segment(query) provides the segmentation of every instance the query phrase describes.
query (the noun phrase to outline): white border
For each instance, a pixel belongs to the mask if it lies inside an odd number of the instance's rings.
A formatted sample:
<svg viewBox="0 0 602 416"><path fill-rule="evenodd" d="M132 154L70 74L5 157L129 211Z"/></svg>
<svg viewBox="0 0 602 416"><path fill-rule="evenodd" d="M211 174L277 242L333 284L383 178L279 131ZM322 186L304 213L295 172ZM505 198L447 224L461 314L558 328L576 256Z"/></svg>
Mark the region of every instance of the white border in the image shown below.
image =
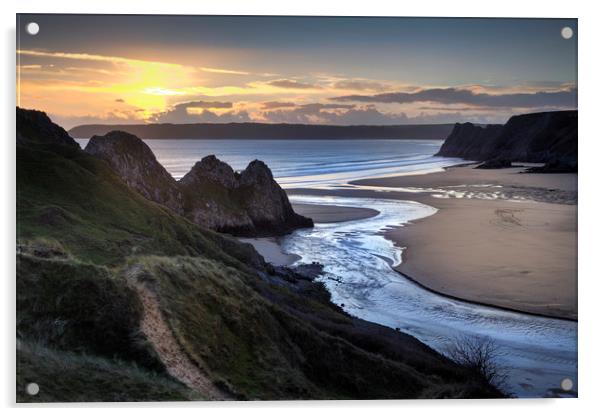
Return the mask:
<svg viewBox="0 0 602 416"><path fill-rule="evenodd" d="M602 38L600 16L593 1L562 1L528 2L524 0L506 0L502 2L466 1L460 0L446 1L392 2L373 0L353 3L349 0L305 0L301 2L224 0L213 1L155 0L134 1L104 0L96 3L64 0L22 0L17 4L2 3L2 19L4 34L2 67L5 96L2 105L1 171L3 199L2 206L2 263L5 272L2 276L2 335L0 343L2 376L0 387L1 403L14 411L14 328L15 164L14 160L15 56L15 12L42 13L219 14L256 14L429 16L506 17L579 17L579 109L580 165L579 186L580 190L579 213L579 376L580 398L560 400L453 401L323 402L287 402L223 404L218 403L111 405L97 404L85 411L103 415L107 412L125 414L133 407L143 407L142 411L151 415L163 415L165 406L186 413L243 411L251 415L280 414L305 415L309 412L342 413L346 415L363 415L373 410L380 416L387 414L418 414L505 415L509 413L544 412L549 415L588 414L597 406L600 384L600 356L601 344L599 310L602 277L596 257L600 246L602 202L598 184L600 159L602 152L600 75L602 71L599 42ZM45 406L43 411L48 414L80 413L82 405ZM28 414L39 407L17 410Z"/></svg>

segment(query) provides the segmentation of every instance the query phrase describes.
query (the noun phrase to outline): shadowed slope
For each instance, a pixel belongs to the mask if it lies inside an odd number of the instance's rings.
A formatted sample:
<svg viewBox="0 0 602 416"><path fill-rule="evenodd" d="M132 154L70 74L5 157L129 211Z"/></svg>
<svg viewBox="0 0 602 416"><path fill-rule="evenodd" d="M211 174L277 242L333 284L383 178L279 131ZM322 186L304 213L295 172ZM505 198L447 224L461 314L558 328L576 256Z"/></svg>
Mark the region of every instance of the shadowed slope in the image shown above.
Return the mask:
<svg viewBox="0 0 602 416"><path fill-rule="evenodd" d="M46 140L17 143L18 194L17 199L17 235L19 247L17 310L18 336L23 346L17 353L17 388L20 400L69 400L68 391L74 391L73 400L153 400L199 398L195 393L170 375L166 357L157 351L142 330L143 305L137 293L127 289L131 283L142 284L153 293L175 341L216 390L239 399L470 397L500 397L500 393L473 372L454 364L409 335L350 317L332 303L324 286L290 274L283 276L266 265L252 247L201 228L135 192L123 182L105 162L50 137ZM24 396L22 392L29 380L35 380L45 393L41 396ZM17 125L19 133L36 130L36 125ZM82 375L94 381L94 387L82 380Z"/></svg>

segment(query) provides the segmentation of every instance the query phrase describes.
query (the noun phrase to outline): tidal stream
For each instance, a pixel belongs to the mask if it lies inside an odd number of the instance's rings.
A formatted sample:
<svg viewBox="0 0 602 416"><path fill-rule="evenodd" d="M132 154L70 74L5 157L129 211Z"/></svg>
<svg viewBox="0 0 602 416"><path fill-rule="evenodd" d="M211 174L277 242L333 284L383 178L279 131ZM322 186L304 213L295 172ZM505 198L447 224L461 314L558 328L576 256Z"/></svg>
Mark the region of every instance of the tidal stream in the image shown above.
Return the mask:
<svg viewBox="0 0 602 416"><path fill-rule="evenodd" d="M332 295L333 302L344 305L344 309L352 315L406 332L444 354L452 341L466 337L488 337L497 347L497 362L509 374L506 382L509 392L519 397L540 397L560 394L570 396L577 392L577 322L550 318L509 311L454 299L426 290L392 269L403 261L403 250L384 237L384 231L393 226L398 226L436 213L436 209L416 202L382 199L312 196L290 196L291 202L298 203L372 208L381 212L377 216L360 220L337 223L318 223L314 228L298 230L281 240L284 252L300 256L299 263L319 262L325 265L322 280ZM560 382L566 379L572 380L572 391L563 393Z"/></svg>

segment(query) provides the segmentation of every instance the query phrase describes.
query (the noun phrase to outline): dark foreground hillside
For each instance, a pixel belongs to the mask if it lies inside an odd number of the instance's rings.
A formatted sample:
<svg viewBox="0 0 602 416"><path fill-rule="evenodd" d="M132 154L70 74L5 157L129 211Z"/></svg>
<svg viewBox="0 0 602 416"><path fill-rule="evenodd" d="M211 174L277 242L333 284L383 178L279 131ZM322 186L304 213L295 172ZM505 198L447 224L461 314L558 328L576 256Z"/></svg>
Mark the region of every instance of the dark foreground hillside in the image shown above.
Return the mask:
<svg viewBox="0 0 602 416"><path fill-rule="evenodd" d="M273 270L250 246L200 227L133 191L105 162L81 151L63 129L51 123L44 113L17 109L17 401L130 401L224 399L352 399L475 397L500 397L500 393L475 372L455 364L406 334L348 316L331 302L325 287L294 271ZM25 392L28 382L40 385L40 394L31 397Z"/></svg>

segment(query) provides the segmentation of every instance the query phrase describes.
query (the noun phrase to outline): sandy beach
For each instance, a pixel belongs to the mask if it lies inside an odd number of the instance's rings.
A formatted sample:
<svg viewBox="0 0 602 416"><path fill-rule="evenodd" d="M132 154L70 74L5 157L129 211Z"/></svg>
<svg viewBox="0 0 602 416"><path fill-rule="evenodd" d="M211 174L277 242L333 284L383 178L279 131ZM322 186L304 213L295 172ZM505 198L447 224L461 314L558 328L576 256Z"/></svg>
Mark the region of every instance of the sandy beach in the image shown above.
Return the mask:
<svg viewBox="0 0 602 416"><path fill-rule="evenodd" d="M378 215L379 211L368 208L362 208L338 206L332 206L308 204L292 204L296 213L312 218L317 223L330 223L357 220L368 218Z"/></svg>
<svg viewBox="0 0 602 416"><path fill-rule="evenodd" d="M576 192L577 188L577 175L569 173L563 174L521 173L525 170L525 166L540 166L536 164L515 164L512 168L500 169L473 169L479 164L470 164L448 168L440 172L425 174L418 174L365 179L351 182L351 184L381 187L407 188L415 187L419 188L459 186L464 185L479 185L486 184L503 186L505 188L536 188L551 189Z"/></svg>
<svg viewBox="0 0 602 416"><path fill-rule="evenodd" d="M577 259L576 206L535 202L520 202L456 199L441 199L429 204L439 209L435 215L425 218L405 227L401 227L387 233L387 237L404 249L403 262L397 269L432 290L465 299L543 315L577 319Z"/></svg>
<svg viewBox="0 0 602 416"><path fill-rule="evenodd" d="M461 166L430 174L369 179L355 182L363 188L344 190L295 190L290 193L335 194L340 196L375 197L417 201L438 208L438 213L402 227L397 227L385 235L403 249L403 262L397 269L425 287L444 294L468 300L536 314L577 320L577 174L530 174L520 173L524 168L488 170L474 169L470 166Z"/></svg>
<svg viewBox="0 0 602 416"><path fill-rule="evenodd" d="M264 257L265 261L276 266L283 266L290 265L300 258L298 255L285 253L282 249L276 237L266 237L264 238L239 238L239 241L251 244L255 249L259 253Z"/></svg>

